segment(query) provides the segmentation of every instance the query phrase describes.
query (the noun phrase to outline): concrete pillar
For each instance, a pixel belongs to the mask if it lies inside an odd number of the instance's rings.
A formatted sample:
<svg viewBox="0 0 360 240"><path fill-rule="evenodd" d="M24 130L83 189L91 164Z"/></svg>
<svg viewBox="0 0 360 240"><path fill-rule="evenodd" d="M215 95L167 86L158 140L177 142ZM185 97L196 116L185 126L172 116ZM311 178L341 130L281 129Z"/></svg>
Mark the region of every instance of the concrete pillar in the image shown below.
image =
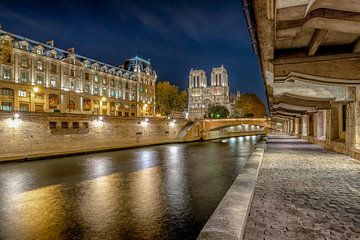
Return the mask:
<svg viewBox="0 0 360 240"><path fill-rule="evenodd" d="M294 134L297 135L299 134L299 118L295 118L294 121L295 129L294 130Z"/></svg>
<svg viewBox="0 0 360 240"><path fill-rule="evenodd" d="M331 143L331 127L332 129L331 120L331 109L327 109L329 110L326 110L325 116L326 120L325 118L326 124L326 143L329 144Z"/></svg>
<svg viewBox="0 0 360 240"><path fill-rule="evenodd" d="M308 115L304 115L303 118L303 124L302 128L303 126L302 132L304 137L307 137L308 135L308 123L309 119Z"/></svg>
<svg viewBox="0 0 360 240"><path fill-rule="evenodd" d="M346 133L346 147L348 151L353 151L360 148L360 104L360 87L356 87L356 95L355 102L350 102L347 106Z"/></svg>

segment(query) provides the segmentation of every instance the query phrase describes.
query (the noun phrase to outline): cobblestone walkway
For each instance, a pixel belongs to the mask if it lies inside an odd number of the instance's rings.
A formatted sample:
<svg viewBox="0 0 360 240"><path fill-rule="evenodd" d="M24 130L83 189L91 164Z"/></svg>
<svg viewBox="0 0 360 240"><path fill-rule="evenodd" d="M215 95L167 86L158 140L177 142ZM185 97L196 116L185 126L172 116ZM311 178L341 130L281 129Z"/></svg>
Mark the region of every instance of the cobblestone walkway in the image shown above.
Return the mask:
<svg viewBox="0 0 360 240"><path fill-rule="evenodd" d="M249 240L269 240L294 239L298 240L307 239L311 240L360 239L360 162L349 157L329 151L316 145L310 144L290 136L279 135L277 136L270 136L257 183L254 197L246 227L244 239Z"/></svg>

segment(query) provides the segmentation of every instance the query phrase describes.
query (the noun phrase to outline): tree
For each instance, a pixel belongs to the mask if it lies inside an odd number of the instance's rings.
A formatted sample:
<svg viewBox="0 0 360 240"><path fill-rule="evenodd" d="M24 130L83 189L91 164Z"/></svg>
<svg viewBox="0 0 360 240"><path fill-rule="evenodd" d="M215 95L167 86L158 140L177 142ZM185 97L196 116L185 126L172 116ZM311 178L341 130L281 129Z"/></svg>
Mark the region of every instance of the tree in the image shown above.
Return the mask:
<svg viewBox="0 0 360 240"><path fill-rule="evenodd" d="M226 107L219 105L210 105L207 110L207 117L210 118L227 118L229 115L230 114L228 109Z"/></svg>
<svg viewBox="0 0 360 240"><path fill-rule="evenodd" d="M264 105L257 95L251 93L248 93L241 95L236 101L234 105L234 113L235 117L264 117L266 114L265 106Z"/></svg>
<svg viewBox="0 0 360 240"><path fill-rule="evenodd" d="M10 63L11 59L12 44L12 40L2 39L0 41L0 64L3 64Z"/></svg>
<svg viewBox="0 0 360 240"><path fill-rule="evenodd" d="M187 102L187 93L185 90L180 92L179 88L177 86L173 85L166 81L164 82L158 82L156 86L156 102L157 108L159 113L163 115L168 116L174 111L180 111L182 112L186 106Z"/></svg>

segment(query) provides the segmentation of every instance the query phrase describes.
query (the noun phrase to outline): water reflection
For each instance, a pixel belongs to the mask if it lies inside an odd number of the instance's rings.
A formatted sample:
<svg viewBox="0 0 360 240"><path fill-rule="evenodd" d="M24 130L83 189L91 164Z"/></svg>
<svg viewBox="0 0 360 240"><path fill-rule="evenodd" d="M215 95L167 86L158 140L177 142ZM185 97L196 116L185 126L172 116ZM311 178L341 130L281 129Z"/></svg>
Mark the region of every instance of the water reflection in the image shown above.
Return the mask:
<svg viewBox="0 0 360 240"><path fill-rule="evenodd" d="M0 169L0 239L195 239L201 229L245 163L254 143L258 142L258 137L241 137L208 142L176 144L87 155L32 162L3 164Z"/></svg>

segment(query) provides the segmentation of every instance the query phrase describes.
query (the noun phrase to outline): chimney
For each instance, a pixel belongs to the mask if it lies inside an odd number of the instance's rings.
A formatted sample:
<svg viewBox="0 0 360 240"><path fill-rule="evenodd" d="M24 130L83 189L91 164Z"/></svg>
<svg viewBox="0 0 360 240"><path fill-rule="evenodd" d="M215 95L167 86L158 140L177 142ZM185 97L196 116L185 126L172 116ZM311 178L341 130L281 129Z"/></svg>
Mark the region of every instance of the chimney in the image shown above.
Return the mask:
<svg viewBox="0 0 360 240"><path fill-rule="evenodd" d="M51 46L54 47L54 40L48 40L46 43L46 44Z"/></svg>
<svg viewBox="0 0 360 240"><path fill-rule="evenodd" d="M75 54L75 48L72 48L68 49L68 52L71 54Z"/></svg>

